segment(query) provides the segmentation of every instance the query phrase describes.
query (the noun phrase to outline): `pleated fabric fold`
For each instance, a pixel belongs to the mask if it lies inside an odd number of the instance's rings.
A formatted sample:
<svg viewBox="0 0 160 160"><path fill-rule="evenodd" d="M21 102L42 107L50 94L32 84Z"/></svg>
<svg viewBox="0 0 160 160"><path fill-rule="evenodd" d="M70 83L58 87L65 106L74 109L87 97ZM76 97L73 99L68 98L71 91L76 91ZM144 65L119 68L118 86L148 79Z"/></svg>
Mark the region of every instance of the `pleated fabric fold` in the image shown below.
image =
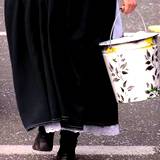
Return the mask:
<svg viewBox="0 0 160 160"><path fill-rule="evenodd" d="M31 129L35 127L53 122L60 122L62 127L81 129L86 125L110 126L118 123L118 110L117 105L104 62L98 43L108 39L115 16L116 4L116 0L108 1L104 0L100 1L84 0L79 1L71 0L13 0L5 0L5 18L7 35L9 47L12 66L13 76L18 108L24 125L27 130Z"/></svg>

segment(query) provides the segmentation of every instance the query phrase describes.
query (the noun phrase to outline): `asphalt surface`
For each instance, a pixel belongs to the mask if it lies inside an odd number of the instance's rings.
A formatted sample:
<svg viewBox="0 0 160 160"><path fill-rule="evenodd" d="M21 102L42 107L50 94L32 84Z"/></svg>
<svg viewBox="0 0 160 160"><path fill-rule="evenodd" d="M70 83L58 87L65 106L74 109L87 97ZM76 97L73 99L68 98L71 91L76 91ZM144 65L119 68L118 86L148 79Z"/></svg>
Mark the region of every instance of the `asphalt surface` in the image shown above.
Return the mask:
<svg viewBox="0 0 160 160"><path fill-rule="evenodd" d="M159 149L160 145L160 98L149 99L150 100L128 104L123 104L119 105L119 119L121 130L120 135L111 137L105 136L98 137L91 135L81 134L79 138L79 145L88 145L92 146L96 145L115 146L155 146L156 150L154 155L132 156L114 155L99 155L95 156L89 155L78 155L80 160L134 160L160 160L160 153ZM33 142L37 132L36 130L27 133L23 127L18 113L15 98L14 88L13 85L11 67L7 43L6 36L0 36L0 145L31 145ZM138 9L141 13L144 19L146 26L154 24L160 24L160 0L138 0ZM140 18L137 14L138 13L134 13L129 16L123 16L123 23L125 32L130 32L144 30L144 28ZM10 155L8 152L8 155L2 155L0 150L0 160L41 160L49 160L54 159L55 155ZM0 0L0 32L5 32L4 19L3 13L4 11L3 2L4 1ZM54 143L59 145L59 133L56 133Z"/></svg>

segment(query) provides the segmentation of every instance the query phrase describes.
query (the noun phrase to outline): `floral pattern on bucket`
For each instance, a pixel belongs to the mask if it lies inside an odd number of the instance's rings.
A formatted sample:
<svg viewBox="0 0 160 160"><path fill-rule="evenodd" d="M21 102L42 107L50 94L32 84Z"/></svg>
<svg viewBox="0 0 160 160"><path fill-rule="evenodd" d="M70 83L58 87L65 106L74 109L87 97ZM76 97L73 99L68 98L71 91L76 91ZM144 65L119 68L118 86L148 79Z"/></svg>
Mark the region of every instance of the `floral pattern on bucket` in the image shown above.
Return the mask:
<svg viewBox="0 0 160 160"><path fill-rule="evenodd" d="M109 67L111 74L113 82L120 82L121 80L120 91L122 92L118 92L116 93L118 98L118 102L122 103L125 99L125 97L127 94L127 92L129 92L136 86L130 85L129 85L127 80L127 76L124 76L128 74L127 62L123 54L119 54L121 55L117 55L115 59L114 57L112 60L113 64L109 63ZM130 98L129 97L128 102L130 102ZM136 99L137 99L137 97L133 98ZM113 67L114 66L116 67Z"/></svg>
<svg viewBox="0 0 160 160"><path fill-rule="evenodd" d="M159 51L157 46L156 46L152 48L154 50L153 54L150 53L150 50L147 50L145 57L146 61L146 71L150 71L153 70L155 71L151 73L154 73L152 74L153 82L155 83L151 83L147 82L146 84L147 90L145 91L147 95L148 93L148 98L150 98L158 96L160 93L160 88L159 84L160 78L160 69L159 71L160 65L159 67L160 63L160 60L158 56Z"/></svg>
<svg viewBox="0 0 160 160"><path fill-rule="evenodd" d="M106 47L103 51L103 55L107 68L109 76L111 80L112 86L118 103L126 103L145 100L151 98L155 97L159 95L160 83L160 69L159 52L158 47L156 43L156 38L154 37L150 43L149 45L145 40L138 42L133 42L129 44L127 44L127 50L121 43L121 49L120 49L115 45L114 47L117 49L113 49L113 52L107 52L107 51ZM131 45L132 49L129 49ZM134 48L133 50L134 46L135 44L135 50ZM136 47L139 45L141 47ZM143 44L144 41L144 46Z"/></svg>

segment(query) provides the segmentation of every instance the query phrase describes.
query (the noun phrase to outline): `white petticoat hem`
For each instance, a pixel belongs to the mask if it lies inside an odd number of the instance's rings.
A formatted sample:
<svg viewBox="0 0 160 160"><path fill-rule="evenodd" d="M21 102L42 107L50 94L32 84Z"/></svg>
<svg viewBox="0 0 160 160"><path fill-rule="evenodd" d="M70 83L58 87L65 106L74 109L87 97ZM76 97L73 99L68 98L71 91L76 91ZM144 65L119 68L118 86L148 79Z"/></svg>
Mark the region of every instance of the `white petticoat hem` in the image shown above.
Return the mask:
<svg viewBox="0 0 160 160"><path fill-rule="evenodd" d="M61 130L67 130L75 132L85 133L92 134L98 136L103 136L101 135L108 136L114 136L119 134L120 133L119 129L119 125L117 124L118 125L107 126L103 127L97 126L84 125L83 130L72 129L64 128L61 127L60 123L50 123L52 124L45 125L45 129L47 133L53 132L57 132Z"/></svg>

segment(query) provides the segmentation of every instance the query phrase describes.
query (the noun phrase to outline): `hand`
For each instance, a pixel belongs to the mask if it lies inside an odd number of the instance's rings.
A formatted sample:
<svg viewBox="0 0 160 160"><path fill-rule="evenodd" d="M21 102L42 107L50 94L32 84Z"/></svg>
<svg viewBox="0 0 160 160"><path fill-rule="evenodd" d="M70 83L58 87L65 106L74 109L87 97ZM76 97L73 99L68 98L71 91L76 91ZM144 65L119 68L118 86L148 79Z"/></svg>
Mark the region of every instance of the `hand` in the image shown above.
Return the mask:
<svg viewBox="0 0 160 160"><path fill-rule="evenodd" d="M128 14L130 13L136 8L137 4L136 0L123 0L123 3L121 9L123 13Z"/></svg>

